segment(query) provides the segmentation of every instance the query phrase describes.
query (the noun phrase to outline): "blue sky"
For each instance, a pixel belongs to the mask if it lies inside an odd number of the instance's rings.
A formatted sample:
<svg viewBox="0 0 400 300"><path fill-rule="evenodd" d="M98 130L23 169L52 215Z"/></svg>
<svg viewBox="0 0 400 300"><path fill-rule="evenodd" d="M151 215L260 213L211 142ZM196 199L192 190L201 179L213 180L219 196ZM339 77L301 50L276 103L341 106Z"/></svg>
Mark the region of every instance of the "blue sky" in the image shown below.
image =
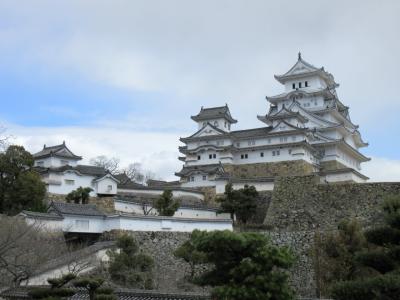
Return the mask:
<svg viewBox="0 0 400 300"><path fill-rule="evenodd" d="M256 114L264 114L269 108L264 96L280 93L282 88L272 75L286 72L295 62L298 50L302 51L304 59L318 67L324 66L340 84L338 91L340 99L348 106L354 123L359 124L362 135L371 145L362 151L373 159L365 165L365 172L374 180L400 180L400 142L398 138L400 100L398 94L400 58L400 21L397 16L400 6L399 1L352 1L350 5L345 1L304 1L295 5L290 1L150 1L40 1L20 3L5 1L0 2L0 125L5 126L15 142L20 143L33 152L39 150L42 145L66 141L72 150L87 159L102 154L120 157L123 164L139 162L163 178L170 179L181 164L177 159L178 137L190 134L196 129L189 116L197 113L201 106L216 106L228 103L235 118L239 120L236 129L263 126L256 118Z"/></svg>

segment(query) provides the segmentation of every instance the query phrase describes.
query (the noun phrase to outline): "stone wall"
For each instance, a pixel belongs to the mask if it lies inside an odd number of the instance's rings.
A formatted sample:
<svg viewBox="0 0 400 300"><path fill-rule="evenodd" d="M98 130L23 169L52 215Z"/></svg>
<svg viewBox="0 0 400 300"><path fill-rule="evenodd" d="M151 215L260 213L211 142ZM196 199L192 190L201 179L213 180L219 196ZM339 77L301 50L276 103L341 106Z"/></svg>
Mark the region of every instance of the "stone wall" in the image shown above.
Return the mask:
<svg viewBox="0 0 400 300"><path fill-rule="evenodd" d="M155 262L154 278L155 282L155 289L165 292L188 292L207 293L209 289L196 286L185 281L184 276L189 274L189 269L187 264L183 261L174 257L173 252L185 241L190 238L190 233L164 232L127 232L134 237L140 245L141 250L150 255L154 258ZM287 246L291 248L297 258L296 262L290 272L290 281L299 296L308 297L312 297L315 293L314 274L312 266L311 249L313 244L314 232L273 232L261 231L259 233L270 237L273 244L280 246ZM113 240L120 232L114 231L103 235L103 240Z"/></svg>
<svg viewBox="0 0 400 300"><path fill-rule="evenodd" d="M400 194L400 183L351 183L319 184L319 176L304 176L302 177L283 177L276 180L271 203L266 216L265 223L276 230L295 231L313 230L318 229L322 231L336 229L339 222L345 218L356 218L365 226L370 226L377 223L381 218L381 205L385 195L394 194Z"/></svg>
<svg viewBox="0 0 400 300"><path fill-rule="evenodd" d="M233 165L224 165L224 170L231 175L238 178L245 178L266 177L285 176L294 175L298 176L311 174L315 171L313 166L309 163L303 160L299 160L295 161L286 161L280 162L260 163L249 164Z"/></svg>
<svg viewBox="0 0 400 300"><path fill-rule="evenodd" d="M95 204L99 210L105 213L111 213L115 212L114 202L113 197L90 197L89 200L89 204ZM66 202L65 197L67 196L66 195L47 193L45 199L47 203L49 203L53 201L56 202Z"/></svg>
<svg viewBox="0 0 400 300"><path fill-rule="evenodd" d="M337 161L325 161L327 162L322 162L320 163L321 167L321 171L324 171L335 170L348 168L348 167L341 163Z"/></svg>

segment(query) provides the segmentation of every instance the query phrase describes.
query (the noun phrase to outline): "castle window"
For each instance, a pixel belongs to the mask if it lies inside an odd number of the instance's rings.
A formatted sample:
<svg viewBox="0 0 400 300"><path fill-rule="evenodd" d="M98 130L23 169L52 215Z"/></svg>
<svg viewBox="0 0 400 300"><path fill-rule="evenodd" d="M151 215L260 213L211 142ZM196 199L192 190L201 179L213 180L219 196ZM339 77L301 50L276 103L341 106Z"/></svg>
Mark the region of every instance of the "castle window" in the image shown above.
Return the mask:
<svg viewBox="0 0 400 300"><path fill-rule="evenodd" d="M247 159L248 158L248 154L241 154L241 159Z"/></svg>
<svg viewBox="0 0 400 300"><path fill-rule="evenodd" d="M260 157L264 157L264 152L261 152L260 155Z"/></svg>
<svg viewBox="0 0 400 300"><path fill-rule="evenodd" d="M209 159L212 159L212 154L209 154Z"/></svg>
<svg viewBox="0 0 400 300"><path fill-rule="evenodd" d="M244 156L246 160L248 158L248 154L246 154Z"/></svg>
<svg viewBox="0 0 400 300"><path fill-rule="evenodd" d="M268 138L267 141L269 143L271 143L271 138Z"/></svg>
<svg viewBox="0 0 400 300"><path fill-rule="evenodd" d="M81 229L89 229L89 221L87 220L75 220L75 226Z"/></svg>
<svg viewBox="0 0 400 300"><path fill-rule="evenodd" d="M239 147L240 147L240 142L236 143L236 146Z"/></svg>
<svg viewBox="0 0 400 300"><path fill-rule="evenodd" d="M276 152L278 157L280 154L280 150L277 150Z"/></svg>
<svg viewBox="0 0 400 300"><path fill-rule="evenodd" d="M248 143L249 146L254 145L255 145L255 140L249 140Z"/></svg>
<svg viewBox="0 0 400 300"><path fill-rule="evenodd" d="M230 130L230 124L228 124L228 130Z"/></svg>
<svg viewBox="0 0 400 300"><path fill-rule="evenodd" d="M225 129L227 126L227 122L225 120L224 125Z"/></svg>
<svg viewBox="0 0 400 300"><path fill-rule="evenodd" d="M308 81L305 81L305 87L308 87Z"/></svg>
<svg viewBox="0 0 400 300"><path fill-rule="evenodd" d="M75 181L74 180L66 179L64 181L66 185L74 185L75 183Z"/></svg>
<svg viewBox="0 0 400 300"><path fill-rule="evenodd" d="M207 176L205 175L203 175L202 179L203 177L203 181L207 180Z"/></svg>
<svg viewBox="0 0 400 300"><path fill-rule="evenodd" d="M199 154L197 157L197 160L201 160L201 156Z"/></svg>
<svg viewBox="0 0 400 300"><path fill-rule="evenodd" d="M67 160L61 160L61 165L64 166L69 164L69 161Z"/></svg>
<svg viewBox="0 0 400 300"><path fill-rule="evenodd" d="M299 88L302 88L302 83L301 82L297 83L299 84Z"/></svg>
<svg viewBox="0 0 400 300"><path fill-rule="evenodd" d="M191 180L192 182L196 180L195 179L194 176L191 176L190 178L190 182Z"/></svg>
<svg viewBox="0 0 400 300"><path fill-rule="evenodd" d="M272 152L272 156L276 156L276 153L274 149Z"/></svg>
<svg viewBox="0 0 400 300"><path fill-rule="evenodd" d="M216 154L213 154L213 158L215 159L216 158Z"/></svg>
<svg viewBox="0 0 400 300"><path fill-rule="evenodd" d="M293 83L292 86L293 89L295 89L295 83Z"/></svg>

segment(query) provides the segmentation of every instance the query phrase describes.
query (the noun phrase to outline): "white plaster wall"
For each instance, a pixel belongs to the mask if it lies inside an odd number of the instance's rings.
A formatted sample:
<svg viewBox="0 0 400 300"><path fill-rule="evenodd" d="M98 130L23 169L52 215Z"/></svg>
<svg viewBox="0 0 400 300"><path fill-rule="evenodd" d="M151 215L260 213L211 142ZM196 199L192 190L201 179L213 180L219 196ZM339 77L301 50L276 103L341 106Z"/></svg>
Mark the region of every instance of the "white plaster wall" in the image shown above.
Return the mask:
<svg viewBox="0 0 400 300"><path fill-rule="evenodd" d="M108 226L106 218L100 217L91 216L65 215L63 222L63 232L80 232L101 233L107 230ZM88 222L88 227L84 226L79 226L78 221Z"/></svg>
<svg viewBox="0 0 400 300"><path fill-rule="evenodd" d="M48 219L37 219L29 217L25 217L25 222L29 225L37 226L39 228L48 231L46 230L53 231L62 231L63 229L63 221L62 219L58 220Z"/></svg>
<svg viewBox="0 0 400 300"><path fill-rule="evenodd" d="M232 230L232 224L230 220L222 221L202 220L200 219L196 220L174 219L168 218L170 219L153 218L149 217L145 219L141 218L136 218L120 216L120 220L121 224L120 225L122 230L143 231L168 231L187 232L191 232L196 229L201 230L211 231L216 230Z"/></svg>
<svg viewBox="0 0 400 300"><path fill-rule="evenodd" d="M152 189L154 188L146 190L142 189L118 189L119 192L134 193L140 194L157 195L161 195L164 191L164 189ZM193 197L202 200L204 200L204 194L194 192L171 189L172 192L174 197L178 198L185 197Z"/></svg>
<svg viewBox="0 0 400 300"><path fill-rule="evenodd" d="M81 266L81 270L75 273L77 275L81 275L86 274L93 270L97 266L99 266L101 262L108 262L110 257L106 254L108 249L103 249L94 253L89 257L84 258L76 262L57 267L56 269L49 270L39 274L33 276L27 280L22 282L21 285L26 285L30 286L37 285L49 285L46 279L53 278L58 278L62 276L71 272L74 265Z"/></svg>
<svg viewBox="0 0 400 300"><path fill-rule="evenodd" d="M77 160L67 159L68 158L51 157L47 157L49 158L40 159L36 159L35 162L35 166L39 166L40 165L39 162L43 162L43 166L47 168L50 167L59 167L67 164L71 166L76 166L77 164ZM64 161L66 162L68 163L64 163Z"/></svg>
<svg viewBox="0 0 400 300"><path fill-rule="evenodd" d="M204 127L204 123L208 123L207 122L214 126L215 126L214 122L218 122L218 126L216 126L218 128L222 130L227 131L229 130L228 127L229 122L227 121L223 118L218 118L220 119L215 119L206 121L202 121L198 122L198 130L199 130ZM225 122L227 123L225 127Z"/></svg>
<svg viewBox="0 0 400 300"><path fill-rule="evenodd" d="M117 185L116 181L110 178L104 178L100 181L97 181L96 184L96 192L99 194L106 194L113 195L117 193ZM109 184L111 186L111 190L108 189Z"/></svg>
<svg viewBox="0 0 400 300"><path fill-rule="evenodd" d="M212 219L229 219L230 215L225 213L217 214L215 210L210 210L198 208L189 208L181 207L176 212L173 217L180 218L189 218ZM116 211L127 213L132 213L140 215L144 214L141 204L131 203L124 201L120 201L116 200L114 203ZM157 211L154 208L148 215L157 215ZM149 204L148 209L152 208Z"/></svg>
<svg viewBox="0 0 400 300"><path fill-rule="evenodd" d="M366 180L351 172L347 172L345 173L329 174L325 176L326 183L327 182L336 182L351 181L355 182L360 183L366 182Z"/></svg>
<svg viewBox="0 0 400 300"><path fill-rule="evenodd" d="M242 182L234 183L232 185L233 189L239 189L244 187L244 185L253 186L258 190L256 191L272 191L274 188L274 183L272 182L261 182L253 181L255 182L247 181L246 182ZM220 180L216 181L216 194L223 194L225 191L225 187L228 182L228 181L227 181Z"/></svg>
<svg viewBox="0 0 400 300"><path fill-rule="evenodd" d="M94 176L83 175L79 175L76 173L67 171L62 174L58 175L50 173L50 180L56 180L59 184L53 184L49 181L49 192L57 194L67 194L81 186L82 187L87 187L94 188L93 183ZM65 180L75 180L73 185L66 184Z"/></svg>
<svg viewBox="0 0 400 300"><path fill-rule="evenodd" d="M117 215L105 217L83 216L64 215L63 226L63 232L97 233L108 231L115 229L139 231L165 231L190 232L195 229L204 230L232 230L232 223L230 219L190 219L180 218L162 217L140 216L133 216ZM76 221L89 221L88 226L84 228L77 226Z"/></svg>
<svg viewBox="0 0 400 300"><path fill-rule="evenodd" d="M299 89L302 90L309 90L314 89L325 88L326 86L326 82L321 79L317 76L305 76L305 77L298 79L287 81L284 85L286 93L287 92L289 92L293 90L292 84L295 83L295 87L298 88L299 84L297 83L302 82L302 88ZM308 81L308 87L305 87L305 81Z"/></svg>

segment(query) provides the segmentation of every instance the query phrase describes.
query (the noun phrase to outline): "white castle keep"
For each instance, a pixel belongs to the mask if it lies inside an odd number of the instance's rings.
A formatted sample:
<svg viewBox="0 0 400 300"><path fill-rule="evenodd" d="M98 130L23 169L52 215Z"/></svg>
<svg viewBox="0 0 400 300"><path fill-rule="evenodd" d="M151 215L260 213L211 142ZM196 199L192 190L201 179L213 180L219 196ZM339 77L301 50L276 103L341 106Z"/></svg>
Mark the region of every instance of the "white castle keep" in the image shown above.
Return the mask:
<svg viewBox="0 0 400 300"><path fill-rule="evenodd" d="M337 96L336 89L339 85L335 81L333 75L321 68L317 68L303 60L299 52L297 63L283 75L275 75L275 79L284 86L284 92L278 95L266 97L270 104L268 113L256 117L266 125L259 128L233 131L232 127L237 121L232 116L227 105L220 107L202 108L198 114L191 117L198 125L198 131L189 137L179 139L186 145L178 149L185 156L178 158L184 162L184 166L176 175L180 177L181 187L217 187L217 193L222 192L221 188L229 181L241 185L248 183L266 190L276 176L319 174L324 182L365 182L368 178L360 173L361 163L370 160L358 150L368 145L362 139L357 125L353 124L349 115L349 108L342 103Z"/></svg>

